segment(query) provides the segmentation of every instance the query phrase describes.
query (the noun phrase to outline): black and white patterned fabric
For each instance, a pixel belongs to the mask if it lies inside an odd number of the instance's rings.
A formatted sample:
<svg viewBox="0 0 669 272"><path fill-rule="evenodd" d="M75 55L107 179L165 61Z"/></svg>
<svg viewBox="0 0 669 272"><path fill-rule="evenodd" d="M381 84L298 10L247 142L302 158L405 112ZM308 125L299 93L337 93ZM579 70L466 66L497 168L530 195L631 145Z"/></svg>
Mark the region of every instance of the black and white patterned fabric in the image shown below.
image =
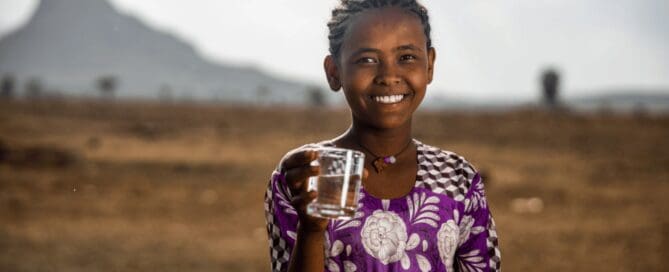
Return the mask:
<svg viewBox="0 0 669 272"><path fill-rule="evenodd" d="M417 145L418 153L418 165L417 182L416 186L428 188L435 192L445 194L457 201L462 201L471 184L476 172L470 164L461 157L454 153L448 151L444 151L434 147L420 143Z"/></svg>

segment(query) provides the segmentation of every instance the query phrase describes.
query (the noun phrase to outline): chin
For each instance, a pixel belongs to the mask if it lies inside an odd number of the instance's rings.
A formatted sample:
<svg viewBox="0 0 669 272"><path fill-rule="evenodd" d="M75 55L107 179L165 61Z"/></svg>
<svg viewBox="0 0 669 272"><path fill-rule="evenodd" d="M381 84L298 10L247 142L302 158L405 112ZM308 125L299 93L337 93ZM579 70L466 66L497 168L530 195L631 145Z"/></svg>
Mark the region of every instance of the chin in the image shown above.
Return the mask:
<svg viewBox="0 0 669 272"><path fill-rule="evenodd" d="M406 125L411 119L399 118L384 118L382 119L378 119L372 122L371 121L371 125L379 129L394 129L402 127Z"/></svg>

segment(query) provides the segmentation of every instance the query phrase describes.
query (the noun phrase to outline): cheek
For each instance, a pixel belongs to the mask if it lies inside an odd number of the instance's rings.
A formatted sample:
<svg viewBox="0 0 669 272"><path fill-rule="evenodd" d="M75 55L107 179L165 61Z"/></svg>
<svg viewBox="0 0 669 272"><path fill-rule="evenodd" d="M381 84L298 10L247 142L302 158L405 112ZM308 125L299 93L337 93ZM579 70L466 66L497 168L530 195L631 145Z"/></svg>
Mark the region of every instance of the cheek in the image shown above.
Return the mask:
<svg viewBox="0 0 669 272"><path fill-rule="evenodd" d="M374 70L373 72L372 69L349 69L345 75L344 81L344 85L349 87L350 90L357 92L363 91L368 88L368 86L372 84L375 76Z"/></svg>
<svg viewBox="0 0 669 272"><path fill-rule="evenodd" d="M418 70L408 73L406 78L408 83L412 89L413 89L417 92L423 93L429 83L429 80L428 75L425 70L421 69L418 69Z"/></svg>

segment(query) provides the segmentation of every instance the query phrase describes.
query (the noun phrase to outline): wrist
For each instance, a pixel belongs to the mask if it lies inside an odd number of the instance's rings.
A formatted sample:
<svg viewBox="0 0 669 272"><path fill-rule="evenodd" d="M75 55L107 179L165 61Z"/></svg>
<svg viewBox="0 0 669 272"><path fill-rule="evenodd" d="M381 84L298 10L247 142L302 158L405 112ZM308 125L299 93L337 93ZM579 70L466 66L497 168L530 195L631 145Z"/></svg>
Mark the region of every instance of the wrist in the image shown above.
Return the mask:
<svg viewBox="0 0 669 272"><path fill-rule="evenodd" d="M300 235L321 235L321 236L326 232L327 226L328 225L322 226L313 224L302 224L298 223L297 230L297 234Z"/></svg>

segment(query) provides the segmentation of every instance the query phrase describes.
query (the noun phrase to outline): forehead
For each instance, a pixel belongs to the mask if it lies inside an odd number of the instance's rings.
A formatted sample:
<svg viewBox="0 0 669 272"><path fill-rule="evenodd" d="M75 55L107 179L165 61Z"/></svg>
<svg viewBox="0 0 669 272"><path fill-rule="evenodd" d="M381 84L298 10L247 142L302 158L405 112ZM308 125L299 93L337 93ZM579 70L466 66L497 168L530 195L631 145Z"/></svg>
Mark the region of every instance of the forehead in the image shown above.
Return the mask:
<svg viewBox="0 0 669 272"><path fill-rule="evenodd" d="M343 54L349 50L353 50L362 47L382 49L386 48L393 48L403 45L412 44L419 47L426 46L427 40L425 36L420 18L414 14L397 7L388 7L384 8L367 10L358 14L352 19L344 37L342 47Z"/></svg>

